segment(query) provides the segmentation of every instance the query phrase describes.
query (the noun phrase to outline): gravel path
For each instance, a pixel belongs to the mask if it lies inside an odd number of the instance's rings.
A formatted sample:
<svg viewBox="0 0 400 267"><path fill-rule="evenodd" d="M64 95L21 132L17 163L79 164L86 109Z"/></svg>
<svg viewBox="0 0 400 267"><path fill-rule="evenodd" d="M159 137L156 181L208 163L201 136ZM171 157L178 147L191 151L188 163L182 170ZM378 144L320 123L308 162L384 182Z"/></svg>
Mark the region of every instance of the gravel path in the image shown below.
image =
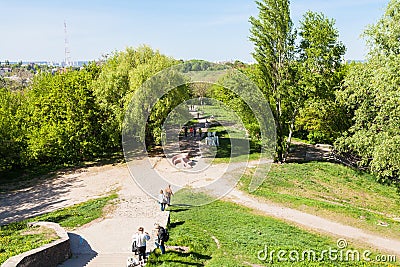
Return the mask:
<svg viewBox="0 0 400 267"><path fill-rule="evenodd" d="M125 266L127 257L132 256L131 247L131 237L140 225L155 238L154 223L166 224L168 219L168 212L161 212L156 201L144 193L131 177L126 164L117 164L84 168L64 173L60 173L49 179L44 179L18 190L0 194L0 225L34 216L85 201L108 193L117 190L119 195L119 202L114 210L108 214L106 218L95 221L70 233L73 258L59 266L79 267L86 266ZM374 248L393 253L400 256L400 241L381 237L364 231L360 229L332 221L296 210L263 201L237 190L233 189L224 199L256 210L268 216L272 216L298 225L303 228L334 236L367 244ZM197 163L192 170L200 172L185 172L174 166L165 158L153 158L153 168L164 176L168 182L174 185L188 185L196 187L211 184L227 170L227 165L223 164L207 166L200 153L196 159ZM233 171L244 167L243 163L234 163ZM149 243L148 249L152 249L154 242L153 238ZM141 164L139 161L133 164Z"/></svg>
<svg viewBox="0 0 400 267"><path fill-rule="evenodd" d="M147 196L134 182L125 166L120 166L118 177L112 176L103 177L103 179L115 179L119 181L119 202L115 210L102 220L88 225L70 233L72 247L73 257L59 266L70 267L93 266L124 266L128 257L132 257L131 246L131 237L141 225L151 235L151 239L147 244L148 251L154 249L154 238L156 234L154 227L155 223L166 226L170 214L167 212L161 212L156 201Z"/></svg>
<svg viewBox="0 0 400 267"><path fill-rule="evenodd" d="M168 218L168 213L159 211L158 204L141 190L131 177L126 164L118 164L85 168L65 173L60 173L53 178L43 181L22 189L0 194L0 219L1 224L33 216L77 203L106 194L114 190L118 190L119 202L115 209L103 219L93 222L70 233L74 257L60 266L122 266L126 264L126 259L133 255L130 251L131 237L138 227L142 226L154 237L153 227L155 222L165 225ZM224 199L256 210L268 216L272 216L295 224L303 228L344 239L366 244L376 249L400 255L400 240L390 239L366 232L357 228L332 221L313 215L267 202L256 198L234 188ZM181 171L173 166L164 158L156 158L154 165L154 169L165 176L173 184L188 184L198 186L203 186L210 183L226 170L226 164L213 165L201 172L195 173ZM233 163L238 168L243 168L243 163ZM152 239L149 243L150 250L154 243ZM198 164L199 168L203 164Z"/></svg>
<svg viewBox="0 0 400 267"><path fill-rule="evenodd" d="M109 165L85 168L65 173L59 173L49 180L42 180L25 188L6 193L0 194L0 219L2 224L38 215L104 195L117 189L119 196L119 201L114 210L107 214L106 218L97 220L76 230L69 233L73 257L60 266L78 267L87 266L125 266L127 258L132 256L131 247L131 237L137 230L139 226L143 226L152 237L148 244L148 251L154 247L154 223L166 225L169 213L160 211L156 201L147 196L133 181L125 164Z"/></svg>
<svg viewBox="0 0 400 267"><path fill-rule="evenodd" d="M20 218L29 217L33 215L76 203L99 196L112 190L119 189L119 203L114 211L108 214L105 219L93 222L70 233L74 255L72 259L60 266L124 266L127 258L133 255L130 251L131 237L138 227L142 226L154 236L153 228L155 222L166 224L168 213L160 211L156 201L145 194L133 181L125 164L115 166L109 165L98 167L92 167L69 173L62 174L51 180L28 188L0 195L1 222L6 222ZM332 221L292 209L265 202L234 189L223 199L260 211L266 215L292 222L303 228L342 238L367 244L374 248L400 255L400 241L385 238L369 233L357 228ZM168 168L166 162L160 161L157 167L164 172L177 172L173 167ZM185 172L181 172L180 177L185 180L190 178L185 178ZM154 242L149 242L150 248Z"/></svg>
<svg viewBox="0 0 400 267"><path fill-rule="evenodd" d="M279 219L294 223L302 228L303 228L337 237L346 239L348 241L352 240L386 252L393 253L400 257L400 240L385 238L374 234L368 233L361 229L339 223L313 215L302 212L297 210L266 202L251 196L234 188L224 199L244 206L245 206L258 211L268 216L272 216Z"/></svg>

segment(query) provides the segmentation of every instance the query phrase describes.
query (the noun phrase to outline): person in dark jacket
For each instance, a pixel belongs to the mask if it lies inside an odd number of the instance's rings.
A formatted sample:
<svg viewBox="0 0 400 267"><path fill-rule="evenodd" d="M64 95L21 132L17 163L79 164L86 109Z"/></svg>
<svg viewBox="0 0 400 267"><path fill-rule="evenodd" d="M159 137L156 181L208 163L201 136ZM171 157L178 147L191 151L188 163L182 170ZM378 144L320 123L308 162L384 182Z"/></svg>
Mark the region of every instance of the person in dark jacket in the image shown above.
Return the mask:
<svg viewBox="0 0 400 267"><path fill-rule="evenodd" d="M158 224L156 224L156 229L158 230L157 237L155 244L157 248L160 248L161 252L161 254L165 254L165 242L167 237L167 233L165 229L161 226Z"/></svg>

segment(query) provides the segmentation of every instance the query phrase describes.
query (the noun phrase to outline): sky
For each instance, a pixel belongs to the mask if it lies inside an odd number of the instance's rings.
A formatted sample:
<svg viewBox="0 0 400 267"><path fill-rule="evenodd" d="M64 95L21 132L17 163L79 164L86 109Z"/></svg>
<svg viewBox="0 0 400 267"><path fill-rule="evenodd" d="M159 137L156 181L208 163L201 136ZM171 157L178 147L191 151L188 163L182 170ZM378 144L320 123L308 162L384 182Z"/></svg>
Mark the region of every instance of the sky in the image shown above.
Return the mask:
<svg viewBox="0 0 400 267"><path fill-rule="evenodd" d="M254 0L118 0L54 0L50 1L40 0L0 0L0 61L63 61L65 57L65 44L64 21L66 22L69 54L72 61L86 61L99 59L104 55L130 47L136 47L145 44L169 56L179 59L201 59L214 62L238 60L249 63L254 61L251 55L254 46L249 40L249 16L257 16L258 10ZM307 10L324 13L328 18L335 19L340 39L347 47L345 60L364 60L367 52L365 41L359 37L367 26L376 23L383 14L389 0L291 0L291 16L296 28Z"/></svg>

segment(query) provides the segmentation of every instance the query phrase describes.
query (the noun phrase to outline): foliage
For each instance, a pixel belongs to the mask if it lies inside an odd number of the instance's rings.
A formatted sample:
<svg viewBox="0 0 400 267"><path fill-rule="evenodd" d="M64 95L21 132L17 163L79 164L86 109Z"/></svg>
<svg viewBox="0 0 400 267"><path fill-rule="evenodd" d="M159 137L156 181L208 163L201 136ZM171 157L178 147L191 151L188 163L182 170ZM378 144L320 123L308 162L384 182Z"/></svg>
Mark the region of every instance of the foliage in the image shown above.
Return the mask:
<svg viewBox="0 0 400 267"><path fill-rule="evenodd" d="M0 171L8 170L16 166L21 166L21 154L23 153L25 145L25 137L24 139L25 132L22 121L23 117L23 108L25 99L21 92L12 92L8 89L4 88L0 88Z"/></svg>
<svg viewBox="0 0 400 267"><path fill-rule="evenodd" d="M69 71L53 75L49 73L43 73L36 76L32 87L27 93L26 121L27 155L28 160L39 163L64 163L77 162L89 159L101 153L104 148L104 141L106 139L100 125L103 115L96 104L91 86L91 84L98 74L100 70L94 63L79 71Z"/></svg>
<svg viewBox="0 0 400 267"><path fill-rule="evenodd" d="M20 222L5 226L1 226L0 233L0 264L1 264L11 257L36 248L49 243L57 239L52 233L51 236L47 230L47 233L42 230L36 230L28 227L26 222Z"/></svg>
<svg viewBox="0 0 400 267"><path fill-rule="evenodd" d="M284 111L285 105L284 101L287 94L288 90L293 84L290 69L291 62L294 60L294 45L295 35L293 32L293 24L290 15L289 0L264 0L262 1L256 1L259 11L258 18L252 17L249 19L252 26L250 32L251 34L250 39L255 45L253 56L257 62L263 86L260 86L270 101L272 112L275 120L277 135L277 141L276 148L278 161L283 161L285 126Z"/></svg>
<svg viewBox="0 0 400 267"><path fill-rule="evenodd" d="M111 195L94 199L81 203L56 211L41 215L29 220L30 221L43 221L54 222L59 224L63 227L72 228L79 227L88 223L102 216L104 212L104 207L119 196L115 193L111 194Z"/></svg>
<svg viewBox="0 0 400 267"><path fill-rule="evenodd" d="M399 55L400 53L399 39L400 35L400 27L399 23L400 19L400 10L399 12L400 0L390 0L384 14L380 20L374 25L370 25L366 30L363 37L366 37L371 48L371 52L386 55L384 56L393 55Z"/></svg>
<svg viewBox="0 0 400 267"><path fill-rule="evenodd" d="M313 98L306 101L304 105L300 110L296 122L296 130L295 135L298 136L312 144L321 143L326 143L333 144L338 137L350 127L351 121L351 114L346 112L346 109L336 101L328 99Z"/></svg>
<svg viewBox="0 0 400 267"><path fill-rule="evenodd" d="M222 102L239 116L246 128L252 138L259 137L260 135L260 129L256 118L253 112L250 107L245 101L242 96L237 95L235 92L251 92L252 88L252 84L244 80L245 76L240 75L236 72L230 72L225 76L220 79L217 84L212 85L209 89L208 95L212 98ZM238 120L231 117L231 122Z"/></svg>
<svg viewBox="0 0 400 267"><path fill-rule="evenodd" d="M184 61L180 62L183 63L179 66L179 70L185 73L192 71L206 71L208 70L213 71L220 70L225 68L224 65L220 64L213 64L207 61L201 60L187 60L189 61Z"/></svg>
<svg viewBox="0 0 400 267"><path fill-rule="evenodd" d="M269 99L274 116L277 130L277 142L276 146L277 160L281 162L286 159L289 149L292 136L296 126L302 131L308 131L313 138L331 140L336 137L335 133L345 128L334 129L337 118L322 125L316 125L314 121L309 121L316 111L323 107L328 113L341 113L341 107L334 105L331 109L324 107L335 101L334 91L340 86L345 73L341 63L342 57L345 51L344 45L338 41L338 32L334 25L334 20L328 19L321 13L307 12L300 23L299 32L299 46L295 46L296 31L290 18L289 1L285 0L266 0L256 2L260 11L258 18L251 17L250 21L252 25L250 39L255 45L253 56L257 62L256 69L252 69L253 74L249 76L253 78ZM326 114L319 116L322 120ZM288 135L287 142L283 139ZM300 123L295 122L300 117Z"/></svg>
<svg viewBox="0 0 400 267"><path fill-rule="evenodd" d="M290 94L294 97L292 101L294 111L298 111L295 125L298 130L308 132L308 139L313 142L327 142L331 143L344 131L348 129L349 125L349 118L346 117L343 107L336 102L335 95L335 91L339 89L347 71L347 65L342 65L342 58L345 52L345 47L338 39L339 34L334 25L334 20L326 18L322 13L316 13L308 11L304 16L299 29L299 34L301 38L299 48L299 53L297 91Z"/></svg>
<svg viewBox="0 0 400 267"><path fill-rule="evenodd" d="M353 125L345 135L337 140L336 147L340 152L354 154L360 158L359 165L369 168L372 172L376 173L380 182L395 183L400 187L400 112L399 102L400 98L399 88L400 84L399 72L400 60L400 46L399 33L400 17L399 13L400 7L400 1L391 0L384 15L376 25L370 26L364 34L369 38L371 49L368 62L353 65L346 79L346 88L338 93L338 97L346 107L349 113L354 114Z"/></svg>
<svg viewBox="0 0 400 267"><path fill-rule="evenodd" d="M97 102L106 116L106 120L103 124L103 129L109 137L109 142L114 146L120 146L121 140L121 135L125 114L128 109L131 102L141 100L146 101L154 95L152 88L146 91L146 88L140 88L146 81L157 73L179 63L179 62L169 57L163 55L147 46L142 46L137 49L129 48L122 52L117 52L110 57L102 67L102 71L98 78L94 84L94 91ZM179 88L160 99L152 110L147 110L148 107L135 113L137 119L147 112L152 112L147 131L150 142L158 143L160 140L161 123L171 109L189 95L184 88ZM142 107L146 106L144 101L139 104Z"/></svg>
<svg viewBox="0 0 400 267"><path fill-rule="evenodd" d="M91 63L80 69L66 68L53 73L46 71L38 71L29 87L22 90L15 90L0 88L0 172L5 173L11 170L41 166L75 164L84 161L96 159L109 155L116 151L121 151L121 132L125 112L135 93L137 97L147 95L144 91L137 90L147 79L162 70L178 63L178 61L160 54L146 46L137 49L129 48L122 52L116 52L102 63ZM160 142L161 126L168 113L184 99L190 98L189 92L183 80L183 86L176 88L159 100L150 112L149 121L145 123L148 128L148 140L155 143Z"/></svg>

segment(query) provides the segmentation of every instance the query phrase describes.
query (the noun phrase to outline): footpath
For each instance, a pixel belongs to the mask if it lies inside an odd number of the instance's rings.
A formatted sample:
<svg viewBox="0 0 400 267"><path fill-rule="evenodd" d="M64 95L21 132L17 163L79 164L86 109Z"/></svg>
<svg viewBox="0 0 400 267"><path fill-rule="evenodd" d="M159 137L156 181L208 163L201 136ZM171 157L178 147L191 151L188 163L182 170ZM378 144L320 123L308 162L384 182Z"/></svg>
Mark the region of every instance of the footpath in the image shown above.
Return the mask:
<svg viewBox="0 0 400 267"><path fill-rule="evenodd" d="M97 220L69 233L73 254L72 258L60 265L64 267L105 266L126 266L127 258L133 256L131 249L131 237L141 225L153 237L148 243L148 251L153 250L155 233L154 224L166 225L169 217L169 212L161 212L159 206L156 201L143 192L131 177L126 164L115 165L95 166L60 174L52 179L47 179L26 188L0 194L0 223L3 224L85 201L114 190L118 191L119 197L115 209L110 211L105 218ZM277 205L248 195L234 188L224 199L248 207L266 215L275 217L295 224L303 228L361 243L367 244L374 248L394 253L400 257L400 240L389 239L373 234L368 233L360 229L328 220L320 217ZM171 177L171 185L180 182L189 183L195 187L213 182L211 177L218 176L219 172L224 172L227 164L211 164L204 172L194 173L187 173L175 168L170 164L169 159L159 157L153 167L159 172ZM199 144L198 140L186 143L190 146L195 146L196 158L200 168L202 156L201 150L196 150ZM237 168L241 168L243 163L234 163Z"/></svg>
<svg viewBox="0 0 400 267"><path fill-rule="evenodd" d="M138 187L130 176L127 169L126 175L121 181L121 189L119 192L119 202L115 210L108 214L106 218L99 221L95 221L86 226L69 233L71 240L72 258L60 265L64 267L99 266L126 266L127 258L133 256L131 250L132 236L140 226L144 227L145 231L149 233L151 237L147 244L147 250L150 251L154 249L154 245L156 233L154 226L155 222L166 227L169 217L169 212L161 212L159 206L155 200L150 198L143 192Z"/></svg>
<svg viewBox="0 0 400 267"><path fill-rule="evenodd" d="M154 239L155 235L154 222L166 226L170 212L161 212L159 206L156 201L145 194L137 185L131 177L126 164L116 164L114 165L94 166L58 173L53 177L36 181L30 184L26 184L22 189L9 190L0 194L0 224L6 224L12 221L20 220L86 201L115 191L120 195L113 209L108 211L105 218L99 219L68 233L71 241L73 257L59 266L73 267L94 266L126 266L127 258L133 256L131 249L131 238L140 225L153 237L148 243L148 252L154 248Z"/></svg>

